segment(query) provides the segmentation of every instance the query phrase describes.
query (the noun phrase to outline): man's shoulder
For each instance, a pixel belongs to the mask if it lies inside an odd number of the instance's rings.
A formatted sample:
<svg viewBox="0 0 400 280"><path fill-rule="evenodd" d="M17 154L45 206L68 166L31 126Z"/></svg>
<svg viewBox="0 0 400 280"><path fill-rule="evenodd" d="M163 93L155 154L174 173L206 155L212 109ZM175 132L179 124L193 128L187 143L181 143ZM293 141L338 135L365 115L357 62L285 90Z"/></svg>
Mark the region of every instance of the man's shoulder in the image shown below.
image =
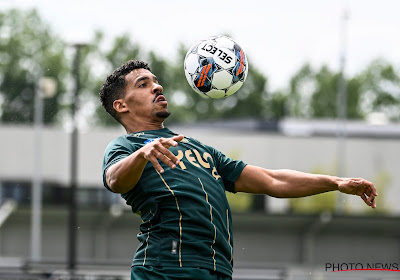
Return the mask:
<svg viewBox="0 0 400 280"><path fill-rule="evenodd" d="M119 146L129 146L137 144L142 145L147 143L148 142L157 138L164 137L168 137L168 134L173 134L172 132L165 128L165 129L156 130L152 130L136 132L128 134L122 135L114 139L110 142L109 141L108 147Z"/></svg>
<svg viewBox="0 0 400 280"><path fill-rule="evenodd" d="M135 141L135 138L129 137L128 136L130 135L122 135L112 140L107 146L105 150L105 154L106 153L113 150L127 149L131 150L130 149L137 144L139 144L138 140Z"/></svg>
<svg viewBox="0 0 400 280"><path fill-rule="evenodd" d="M129 142L128 138L127 140L127 135L122 135L118 137L109 142L108 146L119 145Z"/></svg>

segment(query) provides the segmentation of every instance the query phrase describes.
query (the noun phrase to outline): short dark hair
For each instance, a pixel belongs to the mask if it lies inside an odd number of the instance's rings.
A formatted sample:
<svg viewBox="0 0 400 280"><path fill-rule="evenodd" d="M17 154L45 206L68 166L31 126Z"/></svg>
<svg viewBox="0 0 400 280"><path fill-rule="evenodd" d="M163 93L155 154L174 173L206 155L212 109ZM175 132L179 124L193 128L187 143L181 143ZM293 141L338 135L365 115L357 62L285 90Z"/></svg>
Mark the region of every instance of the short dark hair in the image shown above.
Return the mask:
<svg viewBox="0 0 400 280"><path fill-rule="evenodd" d="M102 105L109 114L120 123L120 119L117 113L113 107L113 102L123 96L125 92L125 76L135 69L145 69L151 71L150 66L146 62L135 60L130 60L125 63L113 71L106 79L106 80L101 87L99 92L100 98Z"/></svg>

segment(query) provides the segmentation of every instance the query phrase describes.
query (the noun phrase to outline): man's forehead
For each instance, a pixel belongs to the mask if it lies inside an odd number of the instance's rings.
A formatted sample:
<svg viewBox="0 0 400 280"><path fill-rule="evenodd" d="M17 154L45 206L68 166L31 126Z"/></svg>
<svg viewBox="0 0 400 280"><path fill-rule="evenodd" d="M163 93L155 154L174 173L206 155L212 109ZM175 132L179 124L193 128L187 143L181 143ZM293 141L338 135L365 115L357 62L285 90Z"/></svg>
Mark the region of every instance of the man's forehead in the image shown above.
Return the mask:
<svg viewBox="0 0 400 280"><path fill-rule="evenodd" d="M146 69L141 68L139 69L135 69L133 70L128 74L126 76L127 79L134 81L139 78L143 76L153 76L153 75L150 71Z"/></svg>

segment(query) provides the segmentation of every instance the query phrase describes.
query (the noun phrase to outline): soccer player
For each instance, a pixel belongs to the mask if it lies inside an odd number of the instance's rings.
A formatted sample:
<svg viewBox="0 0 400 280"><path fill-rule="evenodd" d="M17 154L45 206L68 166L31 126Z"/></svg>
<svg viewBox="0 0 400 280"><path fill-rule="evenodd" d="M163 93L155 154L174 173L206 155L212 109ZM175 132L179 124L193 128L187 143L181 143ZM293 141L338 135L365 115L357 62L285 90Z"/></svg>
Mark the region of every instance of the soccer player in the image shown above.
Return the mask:
<svg viewBox="0 0 400 280"><path fill-rule="evenodd" d="M103 106L108 113L125 127L127 134L112 141L105 150L103 165L103 179L105 187L110 191L121 194L133 211L141 216L142 222L137 238L140 242L132 262L131 279L208 279L223 280L232 278L233 248L231 213L224 191L263 194L279 198L302 197L330 191L337 191L360 196L369 207L376 208L376 190L371 182L358 178L345 178L323 175L317 175L290 170L270 170L246 164L239 160L232 160L219 151L190 137L176 134L163 126L164 120L170 115L167 99L159 82L145 62L131 60L118 68L107 78L100 91L100 98Z"/></svg>

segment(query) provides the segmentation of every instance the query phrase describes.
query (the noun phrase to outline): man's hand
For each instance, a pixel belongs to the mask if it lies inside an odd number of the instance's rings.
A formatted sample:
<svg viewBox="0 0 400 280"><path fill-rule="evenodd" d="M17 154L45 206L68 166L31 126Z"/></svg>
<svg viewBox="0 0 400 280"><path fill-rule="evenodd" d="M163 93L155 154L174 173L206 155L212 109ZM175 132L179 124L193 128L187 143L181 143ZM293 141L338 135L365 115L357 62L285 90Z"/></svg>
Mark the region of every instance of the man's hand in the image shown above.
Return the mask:
<svg viewBox="0 0 400 280"><path fill-rule="evenodd" d="M360 196L367 205L373 208L376 208L376 204L375 197L378 196L376 189L372 183L366 180L359 178L342 178L344 179L340 181L338 185L338 190L343 193L349 194L356 195Z"/></svg>
<svg viewBox="0 0 400 280"><path fill-rule="evenodd" d="M106 172L106 180L107 184L112 191L116 193L125 193L132 189L136 185L140 178L147 163L150 161L156 170L161 173L164 172L158 160L160 160L172 168L175 168L179 161L177 157L169 150L169 147L178 145L178 143L185 137L182 135L169 138L159 138L147 144L130 155L117 162L109 167Z"/></svg>
<svg viewBox="0 0 400 280"><path fill-rule="evenodd" d="M179 135L169 138L160 138L153 141L147 144L142 148L140 149L140 153L143 158L152 163L154 167L158 172L163 173L164 171L160 164L158 160L160 160L170 167L175 168L179 164L179 160L168 148L172 146L177 146L178 144L184 137L183 135Z"/></svg>

